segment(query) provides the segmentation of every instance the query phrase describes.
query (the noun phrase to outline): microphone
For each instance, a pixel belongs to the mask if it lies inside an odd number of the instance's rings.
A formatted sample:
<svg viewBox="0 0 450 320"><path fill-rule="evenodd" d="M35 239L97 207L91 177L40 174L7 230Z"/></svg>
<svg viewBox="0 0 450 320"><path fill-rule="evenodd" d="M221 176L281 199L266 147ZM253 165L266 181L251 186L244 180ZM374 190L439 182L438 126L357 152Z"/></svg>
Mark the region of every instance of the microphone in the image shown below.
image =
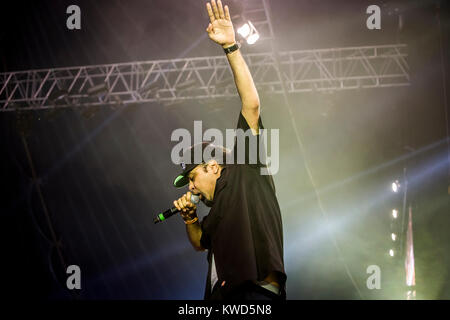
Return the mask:
<svg viewBox="0 0 450 320"><path fill-rule="evenodd" d="M159 214L158 215L158 216L154 218L154 224L161 222L174 215L180 212L176 207L174 207L172 208L167 210ZM191 197L190 201L194 204L195 204L199 203L200 199L199 195L196 195L192 194Z"/></svg>

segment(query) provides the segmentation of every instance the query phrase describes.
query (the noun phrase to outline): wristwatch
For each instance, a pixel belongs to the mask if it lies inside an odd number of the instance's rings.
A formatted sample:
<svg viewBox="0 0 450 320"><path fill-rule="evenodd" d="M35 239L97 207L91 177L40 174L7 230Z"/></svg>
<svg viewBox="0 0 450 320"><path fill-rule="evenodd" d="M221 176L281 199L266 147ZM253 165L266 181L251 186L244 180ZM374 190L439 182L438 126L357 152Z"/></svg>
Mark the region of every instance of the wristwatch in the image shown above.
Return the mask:
<svg viewBox="0 0 450 320"><path fill-rule="evenodd" d="M240 46L238 42L237 41L234 45L227 48L224 48L225 55L226 54L228 54L233 52L240 48Z"/></svg>

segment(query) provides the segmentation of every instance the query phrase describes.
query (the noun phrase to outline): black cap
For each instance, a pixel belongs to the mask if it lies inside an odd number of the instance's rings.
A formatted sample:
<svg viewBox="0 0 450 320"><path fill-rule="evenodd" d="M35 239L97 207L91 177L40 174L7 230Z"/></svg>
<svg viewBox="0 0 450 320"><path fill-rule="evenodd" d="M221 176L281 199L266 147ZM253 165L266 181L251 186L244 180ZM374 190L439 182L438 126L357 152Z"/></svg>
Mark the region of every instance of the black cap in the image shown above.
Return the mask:
<svg viewBox="0 0 450 320"><path fill-rule="evenodd" d="M211 159L221 160L220 164L225 162L225 157L227 153L227 149L220 146L215 145L210 142L202 142L191 146L183 151L183 159L187 158L186 157L186 153L190 152L190 160L189 164L182 162L180 164L183 171L174 179L173 185L177 188L181 188L189 183L188 173L200 164L205 163ZM195 153L194 151L197 146L198 149L201 145L202 151L202 157L201 161L196 163L194 157ZM207 147L209 147L212 149L209 153L212 157L208 159L204 159L204 152ZM222 159L217 159L218 155L222 155Z"/></svg>

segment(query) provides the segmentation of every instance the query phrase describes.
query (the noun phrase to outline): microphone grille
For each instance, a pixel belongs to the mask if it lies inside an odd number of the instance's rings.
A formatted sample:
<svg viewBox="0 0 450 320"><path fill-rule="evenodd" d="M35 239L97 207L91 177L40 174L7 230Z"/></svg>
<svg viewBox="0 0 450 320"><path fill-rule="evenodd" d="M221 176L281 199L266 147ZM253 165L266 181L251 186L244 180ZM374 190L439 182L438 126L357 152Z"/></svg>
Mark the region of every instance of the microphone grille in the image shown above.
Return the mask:
<svg viewBox="0 0 450 320"><path fill-rule="evenodd" d="M191 197L191 202L195 204L199 203L200 199L199 195L196 195L192 194Z"/></svg>

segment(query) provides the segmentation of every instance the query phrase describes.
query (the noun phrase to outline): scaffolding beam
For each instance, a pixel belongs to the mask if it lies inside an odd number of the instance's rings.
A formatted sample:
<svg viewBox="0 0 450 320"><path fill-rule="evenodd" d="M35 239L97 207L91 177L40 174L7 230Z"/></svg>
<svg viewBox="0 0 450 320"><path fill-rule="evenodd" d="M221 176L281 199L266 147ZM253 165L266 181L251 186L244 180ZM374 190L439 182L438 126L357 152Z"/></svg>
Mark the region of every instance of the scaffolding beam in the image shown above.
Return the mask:
<svg viewBox="0 0 450 320"><path fill-rule="evenodd" d="M66 107L116 105L151 102L179 102L185 100L194 100L236 96L237 94L229 65L225 56L209 56L178 59L148 61L34 70L0 73L0 111L7 111L31 109L44 109ZM338 48L281 52L279 55L281 71L289 93L323 91L334 91L363 88L406 86L410 84L409 67L407 63L407 46L403 44ZM282 93L282 85L276 71L276 64L272 53L255 53L244 55L259 91L276 94Z"/></svg>

